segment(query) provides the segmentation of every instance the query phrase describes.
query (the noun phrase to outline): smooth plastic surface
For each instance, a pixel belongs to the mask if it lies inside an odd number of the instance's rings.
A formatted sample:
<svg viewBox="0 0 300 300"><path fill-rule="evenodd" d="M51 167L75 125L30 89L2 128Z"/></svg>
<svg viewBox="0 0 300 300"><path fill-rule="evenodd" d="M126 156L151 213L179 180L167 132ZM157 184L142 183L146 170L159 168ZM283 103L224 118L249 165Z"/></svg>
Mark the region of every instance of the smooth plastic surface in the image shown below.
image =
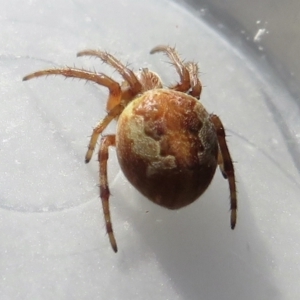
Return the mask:
<svg viewBox="0 0 300 300"><path fill-rule="evenodd" d="M0 299L244 299L280 299L291 300L299 297L300 202L299 149L300 129L299 108L265 64L263 55L252 60L233 43L220 35L217 28L210 27L198 17L170 1L99 1L89 0L40 2L15 0L1 2L0 69L0 142L1 174L0 181ZM136 70L141 67L148 67L159 73L167 85L179 79L164 55L149 55L150 49L159 44L175 45L183 58L199 62L204 89L201 100L209 111L219 115L227 129L229 147L235 163L239 204L237 228L232 232L229 222L229 192L227 183L218 171L209 189L198 201L186 208L175 212L158 207L140 195L127 181L119 169L114 148L110 152L109 170L112 220L119 248L118 255L111 250L105 231L98 187L98 166L95 155L89 165L84 164L85 151L92 128L105 114L106 89L90 83L58 77L41 78L22 83L22 77L33 71L67 65L95 69L120 80L118 74L95 59L76 58L76 53L87 48L107 50ZM115 132L113 124L106 132Z"/></svg>

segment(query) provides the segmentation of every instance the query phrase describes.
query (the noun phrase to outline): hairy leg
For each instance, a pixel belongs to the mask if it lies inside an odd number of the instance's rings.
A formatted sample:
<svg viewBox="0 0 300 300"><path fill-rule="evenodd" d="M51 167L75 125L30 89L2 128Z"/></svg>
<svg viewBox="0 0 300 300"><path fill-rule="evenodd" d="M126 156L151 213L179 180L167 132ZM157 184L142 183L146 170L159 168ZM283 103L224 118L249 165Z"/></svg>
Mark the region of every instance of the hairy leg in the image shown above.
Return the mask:
<svg viewBox="0 0 300 300"><path fill-rule="evenodd" d="M139 93L141 91L142 87L141 83L139 81L132 70L131 70L125 66L118 60L112 55L104 51L96 50L85 50L78 53L77 52L77 56L94 56L99 58L105 63L106 63L112 67L117 70L117 71L124 79L129 85L130 87L131 96L133 97Z"/></svg>
<svg viewBox="0 0 300 300"><path fill-rule="evenodd" d="M190 95L198 99L200 98L201 93L202 89L202 85L200 80L198 76L198 72L199 72L197 64L192 62L187 62L185 64L189 72L190 77L190 81L191 87Z"/></svg>
<svg viewBox="0 0 300 300"><path fill-rule="evenodd" d="M37 77L52 75L61 75L68 78L76 78L83 79L94 82L109 89L109 97L107 103L107 111L111 110L112 108L120 103L122 96L121 88L119 84L115 81L106 75L101 73L97 73L85 70L75 68L65 67L67 68L55 69L49 69L35 72L28 75L23 78L24 81Z"/></svg>
<svg viewBox="0 0 300 300"><path fill-rule="evenodd" d="M191 85L190 80L189 70L179 57L178 54L175 49L169 46L159 45L161 46L157 46L150 51L150 55L159 52L164 52L169 58L176 69L176 70L180 77L180 82L170 88L175 90L177 91L186 92L190 89Z"/></svg>
<svg viewBox="0 0 300 300"><path fill-rule="evenodd" d="M115 253L118 251L116 242L113 231L110 213L109 204L109 199L110 193L108 184L107 171L108 154L108 150L110 146L115 146L115 135L107 135L102 137L100 147L98 154L99 165L100 183L100 196L102 203L103 210L106 228L107 233L109 237L110 243Z"/></svg>
<svg viewBox="0 0 300 300"><path fill-rule="evenodd" d="M125 107L121 104L120 104L116 106L110 111L108 113L96 126L93 130L93 132L88 146L88 150L85 157L85 161L87 164L90 160L94 151L99 136L112 120L117 117L121 114L124 108Z"/></svg>
<svg viewBox="0 0 300 300"><path fill-rule="evenodd" d="M224 177L228 180L230 191L230 199L231 221L231 228L234 229L236 224L237 214L237 203L236 188L236 184L233 164L227 145L226 141L226 137L224 127L220 119L217 115L211 115L211 120L215 127L217 133L219 145L219 159L220 168L222 172Z"/></svg>

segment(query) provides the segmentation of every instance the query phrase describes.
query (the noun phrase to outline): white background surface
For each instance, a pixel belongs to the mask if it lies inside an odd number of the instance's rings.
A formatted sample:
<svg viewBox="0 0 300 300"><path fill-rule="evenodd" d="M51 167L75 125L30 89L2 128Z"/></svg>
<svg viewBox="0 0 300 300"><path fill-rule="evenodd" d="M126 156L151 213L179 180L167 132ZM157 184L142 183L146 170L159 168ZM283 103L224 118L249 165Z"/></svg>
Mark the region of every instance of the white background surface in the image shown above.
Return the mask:
<svg viewBox="0 0 300 300"><path fill-rule="evenodd" d="M182 8L166 1L58 1L46 2L14 0L1 2L0 67L0 142L1 173L0 180L0 299L260 299L298 299L300 277L299 254L300 249L299 156L300 123L298 107L271 74L257 67L241 52L206 25ZM160 74L167 85L177 80L175 72L162 55L149 56L149 50L158 44L176 45L183 58L199 62L204 89L201 99L209 111L219 115L227 129L229 147L235 164L238 187L239 212L236 230L231 231L229 224L229 192L227 183L218 172L208 190L199 201L177 212L165 210L149 202L130 186L119 170L114 148L110 152L109 170L112 220L119 248L118 255L111 250L105 231L98 189L98 165L94 157L88 166L84 164L85 151L92 128L105 114L106 90L91 83L51 76L22 83L22 76L36 70L67 65L99 70L119 80L117 73L95 60L75 57L78 51L89 48L108 50L136 70L140 67L149 67ZM113 124L107 132L115 132Z"/></svg>

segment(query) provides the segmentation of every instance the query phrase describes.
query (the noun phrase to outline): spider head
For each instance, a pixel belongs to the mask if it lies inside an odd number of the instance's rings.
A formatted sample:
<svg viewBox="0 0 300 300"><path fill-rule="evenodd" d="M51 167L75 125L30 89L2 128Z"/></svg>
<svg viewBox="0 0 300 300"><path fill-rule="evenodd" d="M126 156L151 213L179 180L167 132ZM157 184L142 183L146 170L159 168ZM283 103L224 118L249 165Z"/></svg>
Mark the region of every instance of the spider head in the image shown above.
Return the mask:
<svg viewBox="0 0 300 300"><path fill-rule="evenodd" d="M148 70L150 69L146 68L141 68L137 75L137 77L138 79L142 85L142 92L143 92L154 89L158 89L163 87L162 84L160 77L154 72Z"/></svg>

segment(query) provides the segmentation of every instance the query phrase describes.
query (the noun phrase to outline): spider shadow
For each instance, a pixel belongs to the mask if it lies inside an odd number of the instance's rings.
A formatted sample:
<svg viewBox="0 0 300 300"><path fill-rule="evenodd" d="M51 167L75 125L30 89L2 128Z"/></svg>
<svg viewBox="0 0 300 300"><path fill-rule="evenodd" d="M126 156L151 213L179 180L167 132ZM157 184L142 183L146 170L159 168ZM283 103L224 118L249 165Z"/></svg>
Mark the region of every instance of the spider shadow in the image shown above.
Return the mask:
<svg viewBox="0 0 300 300"><path fill-rule="evenodd" d="M241 183L239 183L239 198L244 200L239 211L238 227L232 232L229 223L228 203L224 200L224 189L215 186L222 180L219 176L206 193L199 200L187 207L178 211L170 211L153 204L145 199L137 192L133 192L133 202L138 203L138 209L134 210L125 203L121 204L122 213L131 218L134 232L138 234L139 243L145 246L145 253L149 252L154 253L156 260L172 284L174 289L184 299L253 299L253 294L259 299L280 299L279 292L272 282L272 276L267 263L271 255L258 236L258 229L251 219L251 213L247 204L247 194ZM135 264L139 255L135 250L135 246L123 236L122 241L122 249L119 254L123 269ZM116 198L125 198L120 195L116 192ZM126 260L125 267L122 261Z"/></svg>

